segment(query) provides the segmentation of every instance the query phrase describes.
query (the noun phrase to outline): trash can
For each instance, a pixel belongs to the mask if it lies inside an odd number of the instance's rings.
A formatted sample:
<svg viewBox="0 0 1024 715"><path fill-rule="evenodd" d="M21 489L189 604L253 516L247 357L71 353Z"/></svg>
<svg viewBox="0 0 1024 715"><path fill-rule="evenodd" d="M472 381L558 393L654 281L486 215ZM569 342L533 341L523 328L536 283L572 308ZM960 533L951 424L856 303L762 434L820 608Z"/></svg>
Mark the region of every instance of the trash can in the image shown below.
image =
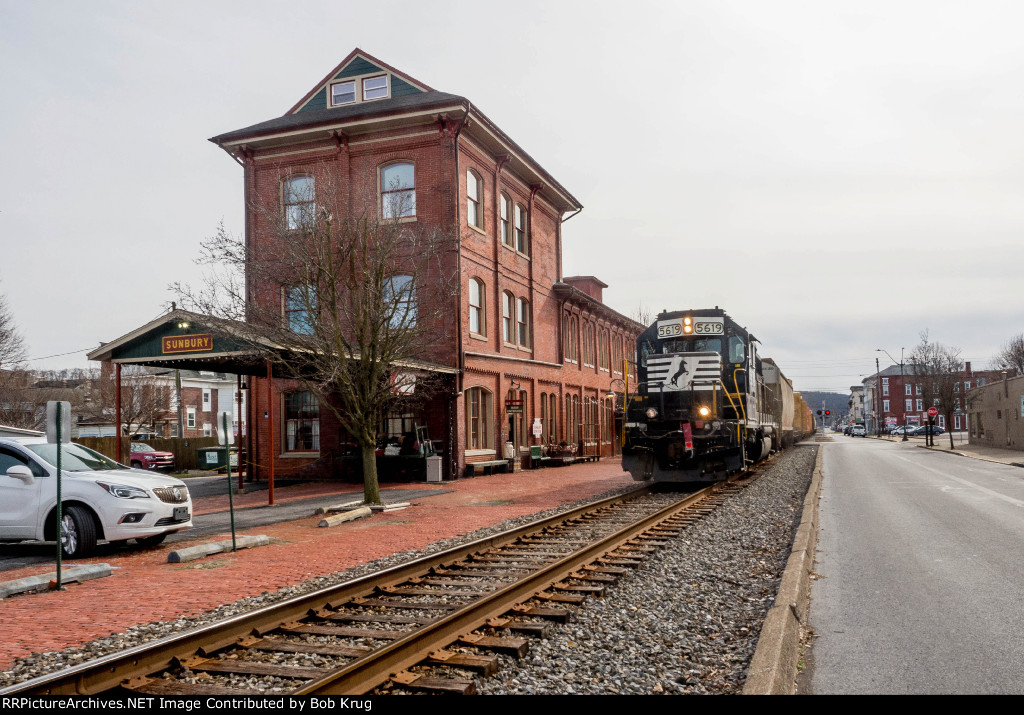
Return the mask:
<svg viewBox="0 0 1024 715"><path fill-rule="evenodd" d="M198 463L199 469L208 470L219 470L226 467L225 448L221 446L203 447L197 449Z"/></svg>
<svg viewBox="0 0 1024 715"><path fill-rule="evenodd" d="M442 459L438 456L426 457L426 482L442 482Z"/></svg>

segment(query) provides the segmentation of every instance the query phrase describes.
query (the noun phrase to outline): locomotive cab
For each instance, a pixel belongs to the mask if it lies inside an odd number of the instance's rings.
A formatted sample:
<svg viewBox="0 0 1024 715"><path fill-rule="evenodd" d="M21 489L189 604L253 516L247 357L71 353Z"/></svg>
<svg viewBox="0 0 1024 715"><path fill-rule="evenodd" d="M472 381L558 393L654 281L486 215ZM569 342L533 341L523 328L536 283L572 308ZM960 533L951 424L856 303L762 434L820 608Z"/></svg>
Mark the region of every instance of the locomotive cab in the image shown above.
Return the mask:
<svg viewBox="0 0 1024 715"><path fill-rule="evenodd" d="M626 443L623 450L623 468L639 481L702 482L716 481L752 462L766 457L773 446L773 423L761 414L771 397L771 388L764 383L761 361L756 354L756 338L717 308L663 313L638 339L638 383L626 406Z"/></svg>

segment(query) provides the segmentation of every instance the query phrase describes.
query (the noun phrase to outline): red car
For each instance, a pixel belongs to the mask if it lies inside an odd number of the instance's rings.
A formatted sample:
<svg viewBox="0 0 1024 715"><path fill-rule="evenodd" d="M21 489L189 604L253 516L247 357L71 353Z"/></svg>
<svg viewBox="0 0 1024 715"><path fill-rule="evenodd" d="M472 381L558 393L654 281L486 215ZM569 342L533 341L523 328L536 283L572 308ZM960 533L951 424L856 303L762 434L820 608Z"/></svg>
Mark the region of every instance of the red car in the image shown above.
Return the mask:
<svg viewBox="0 0 1024 715"><path fill-rule="evenodd" d="M161 451L156 450L147 444L138 442L131 443L130 462L130 466L134 468L146 470L173 469L175 462L173 452Z"/></svg>

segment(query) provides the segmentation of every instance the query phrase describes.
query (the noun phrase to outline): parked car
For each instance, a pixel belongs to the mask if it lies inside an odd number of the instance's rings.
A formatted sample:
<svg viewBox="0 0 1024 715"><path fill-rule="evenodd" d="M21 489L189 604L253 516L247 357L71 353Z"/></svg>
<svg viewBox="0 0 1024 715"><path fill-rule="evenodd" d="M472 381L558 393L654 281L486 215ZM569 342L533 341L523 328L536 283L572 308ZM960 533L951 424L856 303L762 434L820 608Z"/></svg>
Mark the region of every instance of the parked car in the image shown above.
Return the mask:
<svg viewBox="0 0 1024 715"><path fill-rule="evenodd" d="M902 436L906 430L907 436L913 435L916 426L912 425L909 425L905 427L903 425L899 425L891 431L891 435Z"/></svg>
<svg viewBox="0 0 1024 715"><path fill-rule="evenodd" d="M909 433L915 436L926 436L928 433L928 425L921 425ZM946 431L937 425L933 425L931 428L933 436L941 435Z"/></svg>
<svg viewBox="0 0 1024 715"><path fill-rule="evenodd" d="M133 539L141 545L149 547L161 543L167 535L192 526L192 503L187 486L181 480L124 466L94 451L74 443L61 445L62 493L61 536L57 536L55 523L57 446L40 437L25 438L0 438L0 541L61 540L63 553L69 558L83 557L92 551L99 540L118 541Z"/></svg>
<svg viewBox="0 0 1024 715"><path fill-rule="evenodd" d="M130 450L130 465L135 468L150 470L165 469L169 470L173 469L175 463L173 452L159 451L145 443L139 442L132 442Z"/></svg>
<svg viewBox="0 0 1024 715"><path fill-rule="evenodd" d="M858 436L862 437L866 437L866 429L864 425L857 424L853 426L851 433L854 437Z"/></svg>

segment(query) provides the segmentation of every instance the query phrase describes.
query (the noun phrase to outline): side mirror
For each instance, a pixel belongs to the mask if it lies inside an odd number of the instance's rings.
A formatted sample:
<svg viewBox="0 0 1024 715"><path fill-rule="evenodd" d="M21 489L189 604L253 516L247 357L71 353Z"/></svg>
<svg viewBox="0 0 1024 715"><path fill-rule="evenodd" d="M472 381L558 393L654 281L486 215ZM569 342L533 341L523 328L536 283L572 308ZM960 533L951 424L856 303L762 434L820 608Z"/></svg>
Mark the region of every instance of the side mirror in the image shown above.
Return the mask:
<svg viewBox="0 0 1024 715"><path fill-rule="evenodd" d="M28 467L21 465L16 465L11 467L7 471L7 476L21 481L28 485L34 484L34 477L31 471Z"/></svg>

